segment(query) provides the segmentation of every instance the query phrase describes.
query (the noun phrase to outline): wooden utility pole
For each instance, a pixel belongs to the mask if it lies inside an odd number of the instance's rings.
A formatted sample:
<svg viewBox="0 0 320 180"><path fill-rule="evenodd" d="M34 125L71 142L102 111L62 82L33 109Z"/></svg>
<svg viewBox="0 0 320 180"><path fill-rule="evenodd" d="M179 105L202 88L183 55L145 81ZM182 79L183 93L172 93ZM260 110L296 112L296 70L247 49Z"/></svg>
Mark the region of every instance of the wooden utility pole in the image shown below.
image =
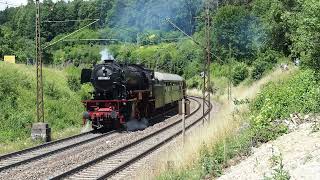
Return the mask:
<svg viewBox="0 0 320 180"><path fill-rule="evenodd" d="M42 61L41 42L41 29L40 11L40 1L38 0L36 0L36 56L37 82L37 122L44 122L44 107L43 88L43 84L42 65Z"/></svg>

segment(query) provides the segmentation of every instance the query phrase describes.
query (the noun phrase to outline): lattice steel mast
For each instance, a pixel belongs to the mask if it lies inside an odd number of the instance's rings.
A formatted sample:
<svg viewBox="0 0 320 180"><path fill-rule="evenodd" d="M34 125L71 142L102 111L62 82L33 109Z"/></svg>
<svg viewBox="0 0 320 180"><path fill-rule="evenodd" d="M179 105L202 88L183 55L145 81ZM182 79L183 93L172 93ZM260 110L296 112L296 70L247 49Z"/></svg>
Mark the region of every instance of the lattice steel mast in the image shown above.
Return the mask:
<svg viewBox="0 0 320 180"><path fill-rule="evenodd" d="M41 42L41 29L40 8L40 1L38 0L36 0L36 56L37 82L37 122L44 122L44 105L43 88L42 61Z"/></svg>
<svg viewBox="0 0 320 180"><path fill-rule="evenodd" d="M205 115L207 109L209 109L210 103L208 103L212 100L210 100L211 96L210 94L211 90L211 79L210 75L211 57L211 24L210 7L210 3L209 1L205 1L206 5L205 9L206 13L205 20L205 39L206 43L205 50L205 56L203 66L204 64L203 71L203 115ZM210 113L208 113L208 116L204 116L203 123L203 125L205 121L210 121ZM207 107L206 105L207 103Z"/></svg>

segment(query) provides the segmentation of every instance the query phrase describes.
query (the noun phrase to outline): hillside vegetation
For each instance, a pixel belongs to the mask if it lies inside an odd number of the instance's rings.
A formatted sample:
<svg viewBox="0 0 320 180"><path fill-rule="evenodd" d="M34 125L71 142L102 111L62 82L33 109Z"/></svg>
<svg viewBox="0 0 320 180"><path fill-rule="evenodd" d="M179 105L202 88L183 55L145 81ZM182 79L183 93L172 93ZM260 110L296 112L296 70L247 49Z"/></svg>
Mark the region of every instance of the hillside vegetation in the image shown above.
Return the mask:
<svg viewBox="0 0 320 180"><path fill-rule="evenodd" d="M309 71L292 70L288 72L282 72L278 70L249 86L242 85L235 89L233 97L239 100L249 99L249 104L244 103L228 102L225 96L220 98L221 110L213 115L212 123L205 127L195 131L188 139L187 144L182 148L178 145L172 150L159 157L159 161L155 172L147 172L141 176L146 177L151 175L156 175L156 179L192 179L215 178L221 176L225 168L234 165L251 153L251 148L274 139L288 132L288 126L283 120L289 117L290 114L298 112L304 114L312 115L315 113L320 113L320 105L319 100L320 96L319 85L314 79L313 74ZM174 167L170 170L167 169L167 161L173 161Z"/></svg>
<svg viewBox="0 0 320 180"><path fill-rule="evenodd" d="M251 116L251 121L252 131L254 136L253 139L258 142L266 142L270 140L273 140L284 133L286 133L288 129L280 123L276 123L276 120L282 120L289 117L293 113L301 113L306 115L311 114L316 114L320 112L320 83L316 81L316 77L310 70L298 72L289 78L276 83L269 83L255 99L251 104L250 108Z"/></svg>
<svg viewBox="0 0 320 180"><path fill-rule="evenodd" d="M199 75L202 70L203 48L185 37L182 33L166 22L164 18L169 18L183 30L201 44L204 43L204 24L203 17L204 1L179 0L172 2L165 0L95 0L87 1L81 0L52 2L51 0L46 0L41 4L43 21L42 30L43 43L46 45L57 40L89 23L91 21L55 23L44 22L48 20L58 21L82 19L99 19L99 22L68 38L72 41L64 41L44 50L44 59L46 64L57 64L72 63L76 65L83 64L91 64L100 60L100 51L107 47L119 61L126 62L144 63L148 67L155 69L179 74L190 80L189 87L199 87ZM273 67L279 57L288 57L292 60L299 60L303 66L318 71L319 67L319 44L318 39L320 30L319 13L320 6L318 0L262 0L244 1L219 0L219 8L212 1L212 18L213 26L211 36L212 41L211 50L214 54L211 60L221 66L230 65L231 71L222 75L232 79L235 86L248 77L256 80ZM34 1L29 1L26 6L6 9L0 12L0 58L7 54L16 54L18 62L24 63L29 59L34 59L34 18L35 14ZM100 39L116 39L105 44L94 41L76 41L80 39Z"/></svg>
<svg viewBox="0 0 320 180"><path fill-rule="evenodd" d="M35 67L33 66L16 65L0 62L0 117L1 121L0 126L0 143L2 147L13 142L17 142L25 140L30 137L32 123L36 122L36 74ZM81 103L81 94L85 94L80 90L77 92L73 91L74 83L72 83L70 75L73 68L71 67L63 71L48 68L44 68L44 73L45 119L50 125L55 135L65 129L79 127L81 126L81 114L83 110L83 107Z"/></svg>

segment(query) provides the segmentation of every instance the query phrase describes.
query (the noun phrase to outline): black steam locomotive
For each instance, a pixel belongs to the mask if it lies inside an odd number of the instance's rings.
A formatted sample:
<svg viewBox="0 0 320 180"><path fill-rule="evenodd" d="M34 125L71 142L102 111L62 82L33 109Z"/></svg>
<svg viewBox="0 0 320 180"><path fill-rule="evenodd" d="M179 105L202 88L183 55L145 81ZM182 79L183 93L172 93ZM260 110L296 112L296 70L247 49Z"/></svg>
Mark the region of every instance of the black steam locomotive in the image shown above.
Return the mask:
<svg viewBox="0 0 320 180"><path fill-rule="evenodd" d="M185 94L185 84L183 78L177 75L157 72L136 64L120 64L113 60L105 60L102 64L95 65L93 69L83 69L81 76L81 83L87 83L91 82L94 88L94 92L92 92L92 99L84 101L83 102L86 108L83 118L84 123L91 120L93 129L104 128L113 129L128 128L128 122L132 120L135 121L144 121L152 116L156 110L169 104L173 104L182 99Z"/></svg>

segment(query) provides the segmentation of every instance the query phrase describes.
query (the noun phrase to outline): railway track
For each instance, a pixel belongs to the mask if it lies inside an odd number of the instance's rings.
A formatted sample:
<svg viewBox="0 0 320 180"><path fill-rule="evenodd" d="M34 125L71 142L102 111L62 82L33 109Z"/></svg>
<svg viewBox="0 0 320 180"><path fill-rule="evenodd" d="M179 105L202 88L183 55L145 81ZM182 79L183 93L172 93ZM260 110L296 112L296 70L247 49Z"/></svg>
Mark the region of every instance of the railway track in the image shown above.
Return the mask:
<svg viewBox="0 0 320 180"><path fill-rule="evenodd" d="M59 140L47 143L37 146L19 151L0 156L0 172L34 161L57 154L75 147L86 144L104 138L118 134L118 131L111 131L103 134L97 133L95 135L94 131L89 131L91 132L84 133ZM172 109L153 118L156 119L169 113L173 111Z"/></svg>
<svg viewBox="0 0 320 180"><path fill-rule="evenodd" d="M102 134L94 134L93 131L89 131L91 132L84 133L67 138L43 144L39 146L34 147L19 151L1 156L0 157L0 172L4 170L12 168L20 165L26 163L46 157L66 150L87 143L109 136L116 133L116 131L111 131L107 133L100 135Z"/></svg>
<svg viewBox="0 0 320 180"><path fill-rule="evenodd" d="M95 159L63 173L51 178L52 180L61 179L105 179L109 178L118 172L124 169L138 160L144 157L181 134L182 132L181 128L181 124L182 120L181 119L169 125L146 136L131 143L118 148L110 152L108 152ZM187 118L191 118L194 115L198 113L198 117L193 121L186 122L186 129L189 129L195 125L203 119L203 115L199 115L201 104L199 99L191 96L191 99L195 100L199 105L197 109L190 114ZM209 102L205 103L210 105L205 114L206 115L210 112L212 108L212 104Z"/></svg>

